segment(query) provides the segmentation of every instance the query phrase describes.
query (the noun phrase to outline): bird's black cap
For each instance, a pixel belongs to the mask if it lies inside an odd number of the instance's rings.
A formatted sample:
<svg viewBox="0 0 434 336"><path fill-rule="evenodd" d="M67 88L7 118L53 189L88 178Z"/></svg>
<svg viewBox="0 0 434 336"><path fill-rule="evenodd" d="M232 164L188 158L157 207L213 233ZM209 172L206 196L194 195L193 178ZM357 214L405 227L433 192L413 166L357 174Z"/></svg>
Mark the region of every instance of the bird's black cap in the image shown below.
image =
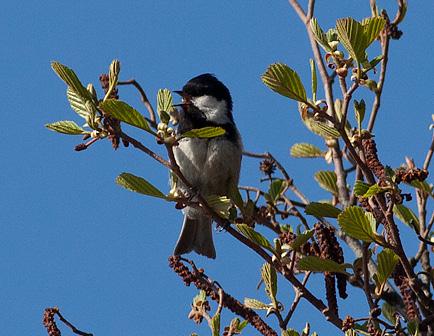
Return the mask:
<svg viewBox="0 0 434 336"><path fill-rule="evenodd" d="M182 89L181 95L185 94L191 97L198 97L206 95L212 96L219 100L224 100L227 102L229 110L232 110L232 99L229 91L227 87L212 74L206 73L195 77L191 79L186 83Z"/></svg>

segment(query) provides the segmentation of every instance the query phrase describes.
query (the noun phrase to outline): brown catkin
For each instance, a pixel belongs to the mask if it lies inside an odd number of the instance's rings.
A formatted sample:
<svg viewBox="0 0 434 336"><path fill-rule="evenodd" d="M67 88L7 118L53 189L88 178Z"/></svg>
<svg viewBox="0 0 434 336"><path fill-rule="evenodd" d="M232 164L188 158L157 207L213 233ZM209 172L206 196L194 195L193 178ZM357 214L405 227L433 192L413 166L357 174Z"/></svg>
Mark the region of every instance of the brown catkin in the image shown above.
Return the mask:
<svg viewBox="0 0 434 336"><path fill-rule="evenodd" d="M43 315L43 324L47 330L48 335L51 336L61 336L61 333L57 326L54 318L56 313L58 312L57 308L46 308Z"/></svg>

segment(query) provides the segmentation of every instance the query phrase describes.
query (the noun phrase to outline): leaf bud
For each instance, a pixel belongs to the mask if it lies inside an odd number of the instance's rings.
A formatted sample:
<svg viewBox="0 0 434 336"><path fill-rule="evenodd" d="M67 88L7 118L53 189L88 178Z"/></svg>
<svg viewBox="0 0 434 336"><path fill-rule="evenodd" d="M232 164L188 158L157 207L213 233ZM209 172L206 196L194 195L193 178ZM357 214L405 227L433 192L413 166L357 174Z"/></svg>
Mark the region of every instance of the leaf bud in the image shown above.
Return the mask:
<svg viewBox="0 0 434 336"><path fill-rule="evenodd" d="M97 100L97 95L94 85L91 83L90 83L87 85L87 89L90 94L91 95L93 100L96 102L97 102L98 98Z"/></svg>
<svg viewBox="0 0 434 336"><path fill-rule="evenodd" d="M343 67L336 69L336 73L341 77L346 77L348 73L348 69L346 67Z"/></svg>
<svg viewBox="0 0 434 336"><path fill-rule="evenodd" d="M157 130L160 131L165 132L167 130L168 126L166 123L160 122L157 126Z"/></svg>

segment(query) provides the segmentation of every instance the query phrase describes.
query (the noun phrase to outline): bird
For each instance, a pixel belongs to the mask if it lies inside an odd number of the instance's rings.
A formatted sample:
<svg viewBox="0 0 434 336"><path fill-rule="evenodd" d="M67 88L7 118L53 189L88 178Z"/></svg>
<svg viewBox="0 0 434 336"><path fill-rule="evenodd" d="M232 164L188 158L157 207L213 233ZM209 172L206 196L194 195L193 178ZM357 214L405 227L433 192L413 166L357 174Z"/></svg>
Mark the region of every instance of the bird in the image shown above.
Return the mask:
<svg viewBox="0 0 434 336"><path fill-rule="evenodd" d="M205 198L212 196L227 196L231 188L238 185L241 165L242 151L242 140L234 120L232 112L233 104L229 89L211 73L205 73L190 79L183 87L181 91L173 91L182 97L181 108L178 115L177 134L181 135L178 145L173 148L174 156L182 174L190 184L191 189L178 180L177 187L183 194L187 195L191 194L191 190ZM184 217L182 228L174 250L174 255L182 255L193 251L208 258L215 259L216 255L212 232L212 218L203 208L192 206L187 206L183 209ZM210 138L202 138L182 137L182 134L192 129L198 129L209 126L224 128L225 134Z"/></svg>

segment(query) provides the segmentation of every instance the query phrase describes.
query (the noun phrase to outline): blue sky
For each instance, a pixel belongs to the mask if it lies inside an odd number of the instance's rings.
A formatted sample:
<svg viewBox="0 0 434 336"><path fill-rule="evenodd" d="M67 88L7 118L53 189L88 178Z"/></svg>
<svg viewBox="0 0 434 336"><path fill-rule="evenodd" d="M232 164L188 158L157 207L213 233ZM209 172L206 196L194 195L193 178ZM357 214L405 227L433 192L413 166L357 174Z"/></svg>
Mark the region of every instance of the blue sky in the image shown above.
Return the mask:
<svg viewBox="0 0 434 336"><path fill-rule="evenodd" d="M107 142L98 143L89 150L77 153L72 150L81 139L52 133L43 127L45 123L66 119L80 121L69 108L65 95L65 86L50 69L50 61L57 60L72 67L83 81L98 84L98 74L106 72L111 59L118 58L122 64L121 79L134 78L140 82L153 102L159 88L179 89L191 77L204 72L213 72L230 88L234 101L234 114L247 150L259 152L270 151L287 167L296 184L314 201L326 197L313 180L314 171L327 168L321 161L302 161L290 157L287 150L294 142L310 142L321 146L321 139L309 133L301 123L295 103L273 93L261 83L260 76L271 62L282 61L296 69L309 89L309 72L308 59L311 55L304 28L286 1L111 1L29 1L4 2L0 16L2 53L1 51L3 144L1 151L3 173L0 177L0 266L2 273L0 292L0 324L5 335L45 335L41 320L44 307L58 305L67 317L80 327L97 335L189 335L193 330L204 336L210 333L205 326L196 327L187 317L195 289L185 287L167 265L167 258L171 253L179 232L182 216L171 204L130 193L116 186L113 179L120 173L126 171L145 177L167 192L167 171L131 148L113 151ZM434 73L430 49L434 44L433 1L410 2L407 18L400 28L405 32L402 39L391 43L390 64L375 135L383 162L395 167L402 163L405 155L413 156L418 166L422 164L431 136L428 129L433 111L432 81ZM255 254L246 250L225 233L216 233L215 238L218 257L214 262L193 256L211 277L237 298L252 297L264 299L263 290L256 291L261 262ZM368 1L351 0L343 1L318 1L317 16L323 28L331 27L336 18L350 16L360 19L370 14ZM330 327L322 322L321 316L305 302L289 325L300 330L308 318L323 336ZM241 184L259 185L258 161L246 158L243 163ZM144 112L136 92L131 88L122 87L119 92L122 99ZM281 300L289 306L293 295L291 287L281 286ZM340 302L341 312L361 312L354 302ZM134 132L145 144L161 151L150 137ZM322 295L323 282L311 283L313 292ZM392 0L380 3L393 13ZM407 240L410 252L417 244ZM366 92L361 97L373 101Z"/></svg>

